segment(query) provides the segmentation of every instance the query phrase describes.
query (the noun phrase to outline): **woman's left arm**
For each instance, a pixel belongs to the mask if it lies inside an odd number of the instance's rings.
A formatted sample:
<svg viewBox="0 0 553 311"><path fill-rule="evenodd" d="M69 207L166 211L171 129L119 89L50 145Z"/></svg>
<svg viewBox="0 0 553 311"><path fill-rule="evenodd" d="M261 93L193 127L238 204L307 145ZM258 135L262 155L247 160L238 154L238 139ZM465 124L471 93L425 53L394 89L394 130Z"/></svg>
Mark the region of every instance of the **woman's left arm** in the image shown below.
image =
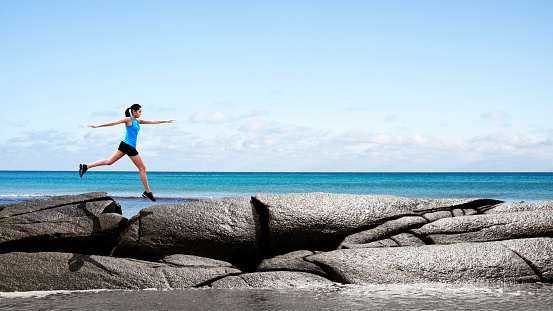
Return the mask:
<svg viewBox="0 0 553 311"><path fill-rule="evenodd" d="M141 123L139 124L155 124L168 123L172 123L176 120L145 120L139 119L137 120Z"/></svg>

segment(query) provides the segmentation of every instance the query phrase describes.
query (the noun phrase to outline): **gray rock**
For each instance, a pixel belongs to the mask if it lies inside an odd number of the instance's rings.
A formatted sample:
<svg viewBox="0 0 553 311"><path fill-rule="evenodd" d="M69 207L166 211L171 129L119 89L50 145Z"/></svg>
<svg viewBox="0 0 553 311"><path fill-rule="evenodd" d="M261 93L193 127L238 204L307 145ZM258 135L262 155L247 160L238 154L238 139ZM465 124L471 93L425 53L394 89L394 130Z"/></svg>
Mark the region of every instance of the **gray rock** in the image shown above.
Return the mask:
<svg viewBox="0 0 553 311"><path fill-rule="evenodd" d="M369 248L392 247L420 246L426 245L422 240L412 234L408 233L400 233L389 238L371 242L362 244L350 244L342 245L344 249Z"/></svg>
<svg viewBox="0 0 553 311"><path fill-rule="evenodd" d="M259 225L257 216L250 197L232 197L223 199L207 200L184 204L155 205L143 210L129 221L130 224L122 235L119 243L111 254L121 257L146 258L152 260L158 260L171 254L184 254L211 258L230 262L240 268L251 265L257 266L259 259L258 249L259 241Z"/></svg>
<svg viewBox="0 0 553 311"><path fill-rule="evenodd" d="M270 252L275 255L301 249L320 250L336 249L346 236L375 226L391 219L395 219L405 216L419 216L429 212L459 208L478 208L500 202L492 200L473 199L453 200L433 200L413 199L382 195L359 195L322 193L288 194L280 195L257 193L254 202L260 211L265 209Z"/></svg>
<svg viewBox="0 0 553 311"><path fill-rule="evenodd" d="M216 289L247 289L251 287L246 283L244 279L239 276L228 276L221 279L215 281L210 284L210 287Z"/></svg>
<svg viewBox="0 0 553 311"><path fill-rule="evenodd" d="M303 272L281 271L271 271L269 272L261 272L249 273L236 276L227 277L216 281L211 284L211 287L219 289L281 289L304 288L320 288L332 286L334 283L320 276Z"/></svg>
<svg viewBox="0 0 553 311"><path fill-rule="evenodd" d="M73 204L79 204L84 202L105 201L103 200L114 201L106 192L91 192L93 193L88 193L76 195L67 195L52 197L53 198L31 200L18 203L3 205L0 211L0 219L40 211ZM116 201L113 204L101 211L91 209L91 212L100 213L116 213L121 214L121 207Z"/></svg>
<svg viewBox="0 0 553 311"><path fill-rule="evenodd" d="M491 199L434 199L430 200L423 200L419 206L418 209L422 211L432 212L439 211L451 211L455 209L474 210L478 212L482 212L489 209L498 204L502 203L504 201L500 201Z"/></svg>
<svg viewBox="0 0 553 311"><path fill-rule="evenodd" d="M486 281L511 282L535 282L540 280L529 265L519 256L505 247L499 242L489 242L485 243L468 243L448 245L429 245L417 247L354 249L339 250L310 256L306 259L319 265L328 273L329 278L337 282L352 284L418 283L423 282L439 282L458 283ZM542 247L547 247L549 252L553 251L549 244L543 243Z"/></svg>
<svg viewBox="0 0 553 311"><path fill-rule="evenodd" d="M496 205L491 209L484 212L485 214L500 213L507 213L525 211L553 210L553 201L546 201L531 203L527 203L523 201L517 202L506 202Z"/></svg>
<svg viewBox="0 0 553 311"><path fill-rule="evenodd" d="M260 264L258 268L258 272L271 271L299 271L312 273L320 275L325 277L326 274L320 267L304 259L306 257L315 254L311 251L300 250L286 254L277 256L273 258L263 260Z"/></svg>
<svg viewBox="0 0 553 311"><path fill-rule="evenodd" d="M164 289L187 288L201 286L223 277L234 274L240 274L239 270L228 267L176 267L172 265L129 259L90 255L63 253L9 253L0 255L0 291L32 291L65 290L112 289L140 289L153 288Z"/></svg>
<svg viewBox="0 0 553 311"><path fill-rule="evenodd" d="M533 238L531 239L524 239L501 241L500 243L515 253L526 261L540 278L542 282L553 282L553 238Z"/></svg>
<svg viewBox="0 0 553 311"><path fill-rule="evenodd" d="M451 213L453 216L454 217L464 216L465 215L463 209L455 209L451 211Z"/></svg>
<svg viewBox="0 0 553 311"><path fill-rule="evenodd" d="M405 231L414 227L418 227L427 223L426 219L420 216L406 216L398 219L390 220L374 228L363 231L347 236L338 248L356 248L351 244L365 244L389 237L399 232Z"/></svg>
<svg viewBox="0 0 553 311"><path fill-rule="evenodd" d="M418 229L410 230L419 236L425 236L426 239L436 244L447 244L469 242L474 242L491 241L532 237L549 236L553 235L553 210L544 210L542 211L530 211L511 213L503 213L476 215L442 219L425 225Z"/></svg>
<svg viewBox="0 0 553 311"><path fill-rule="evenodd" d="M440 219L453 217L454 215L449 211L435 211L437 212L428 213L423 215L424 218L427 219L428 222L433 222Z"/></svg>
<svg viewBox="0 0 553 311"><path fill-rule="evenodd" d="M357 244L345 244L341 245L341 249L349 249L366 248L370 248L391 247L396 247L400 246L397 242L390 238L386 239L384 239L367 243Z"/></svg>
<svg viewBox="0 0 553 311"><path fill-rule="evenodd" d="M163 258L160 262L178 266L191 267L233 267L233 265L227 262L209 258L190 255L174 254L175 255L170 255Z"/></svg>
<svg viewBox="0 0 553 311"><path fill-rule="evenodd" d="M398 244L398 246L404 247L409 246L421 246L426 245L425 242L420 239L414 235L409 233L401 233L390 238Z"/></svg>
<svg viewBox="0 0 553 311"><path fill-rule="evenodd" d="M34 252L41 251L53 251L74 252L88 254L108 254L115 244L127 221L121 214L121 206L105 193L98 192L78 195L59 196L47 199L32 200L6 206L0 211L0 248L2 253L18 251Z"/></svg>

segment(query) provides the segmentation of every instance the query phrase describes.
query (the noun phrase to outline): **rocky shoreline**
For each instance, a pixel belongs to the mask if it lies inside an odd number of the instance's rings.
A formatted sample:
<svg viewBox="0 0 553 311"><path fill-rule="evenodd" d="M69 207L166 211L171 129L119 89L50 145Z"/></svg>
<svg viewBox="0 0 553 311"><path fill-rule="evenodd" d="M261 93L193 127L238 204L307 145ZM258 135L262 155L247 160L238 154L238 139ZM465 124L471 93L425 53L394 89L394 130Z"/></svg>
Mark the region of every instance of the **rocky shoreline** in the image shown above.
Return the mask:
<svg viewBox="0 0 553 311"><path fill-rule="evenodd" d="M505 202L488 199L414 199L381 195L356 195L317 193L275 195L260 193L253 197L234 197L179 204L153 205L130 219L121 216L121 206L105 193L99 192L35 200L0 206L0 291L112 289L251 288L274 288L321 287L339 284L377 284L434 282L457 283L478 282L553 283L553 202Z"/></svg>

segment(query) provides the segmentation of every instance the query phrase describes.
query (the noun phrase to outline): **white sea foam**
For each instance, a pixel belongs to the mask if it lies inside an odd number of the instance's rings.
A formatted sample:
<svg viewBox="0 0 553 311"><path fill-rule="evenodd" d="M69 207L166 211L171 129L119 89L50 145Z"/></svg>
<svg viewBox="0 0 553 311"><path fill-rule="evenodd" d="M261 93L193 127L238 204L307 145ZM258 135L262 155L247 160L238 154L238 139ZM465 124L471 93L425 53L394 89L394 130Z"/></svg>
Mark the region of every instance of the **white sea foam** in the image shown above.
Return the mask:
<svg viewBox="0 0 553 311"><path fill-rule="evenodd" d="M62 290L44 291L40 291L8 292L0 292L0 299L29 298L43 298L51 295L62 294L86 293L95 293L111 291L118 291L120 290L97 289L92 290Z"/></svg>
<svg viewBox="0 0 553 311"><path fill-rule="evenodd" d="M28 198L43 197L53 197L58 196L63 194L46 194L36 193L32 193L30 194L0 194L0 198L4 197L7 198L19 198L17 197L25 198L30 197Z"/></svg>

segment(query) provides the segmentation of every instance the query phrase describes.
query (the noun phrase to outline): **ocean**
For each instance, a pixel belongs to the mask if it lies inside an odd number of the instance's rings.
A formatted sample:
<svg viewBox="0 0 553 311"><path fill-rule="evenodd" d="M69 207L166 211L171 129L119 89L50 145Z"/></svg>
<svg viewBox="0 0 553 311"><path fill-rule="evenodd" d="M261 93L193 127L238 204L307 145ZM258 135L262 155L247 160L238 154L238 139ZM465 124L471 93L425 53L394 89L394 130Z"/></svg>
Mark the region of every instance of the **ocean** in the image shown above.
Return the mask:
<svg viewBox="0 0 553 311"><path fill-rule="evenodd" d="M26 200L68 194L75 194L100 191L106 192L122 204L124 217L136 215L140 209L156 204L192 202L198 200L236 196L252 196L260 192L277 194L319 192L355 194L378 194L393 195L412 198L484 198L508 201L524 201L528 202L553 201L553 173L292 173L214 172L148 172L149 186L158 200L155 204L142 198L143 187L137 172L89 171L80 179L77 171L62 171L58 172L44 171L0 171L0 204L19 202Z"/></svg>
<svg viewBox="0 0 553 311"><path fill-rule="evenodd" d="M101 191L106 192L122 205L123 215L129 218L137 214L140 209L156 204L193 202L199 200L235 196L252 196L260 192L280 194L289 193L321 192L359 194L383 194L414 198L484 198L508 201L553 201L553 173L244 173L222 172L148 172L149 185L159 201L154 203L141 198L143 187L137 172L89 171L80 179L77 171L69 172L23 171L0 171L0 204L19 202L26 200L61 195ZM438 284L396 284L392 285L348 286L338 285L329 289L267 290L211 290L201 289L162 291L154 290L132 291L98 291L0 293L0 310L221 310L345 310L553 310L553 286L549 284L460 285Z"/></svg>

